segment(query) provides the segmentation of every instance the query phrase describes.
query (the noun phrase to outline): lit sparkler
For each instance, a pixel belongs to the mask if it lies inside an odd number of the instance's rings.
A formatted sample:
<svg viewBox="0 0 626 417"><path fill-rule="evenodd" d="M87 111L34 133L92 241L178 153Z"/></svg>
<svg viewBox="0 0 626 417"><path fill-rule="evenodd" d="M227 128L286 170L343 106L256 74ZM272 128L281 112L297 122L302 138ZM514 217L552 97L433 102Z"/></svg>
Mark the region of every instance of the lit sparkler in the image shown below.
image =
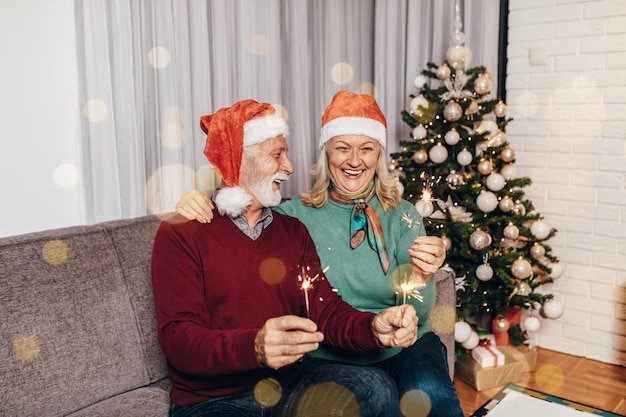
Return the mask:
<svg viewBox="0 0 626 417"><path fill-rule="evenodd" d="M301 275L298 276L298 279L301 283L301 288L304 292L306 310L307 314L307 318L310 318L310 304L308 291L313 288L313 282L319 278L319 273L312 277L308 276L308 272L311 268L302 266L301 269ZM321 271L325 273L329 268L328 266Z"/></svg>
<svg viewBox="0 0 626 417"><path fill-rule="evenodd" d="M403 304L406 304L408 298L414 298L419 301L423 303L423 297L420 291L425 285L416 283L408 278L407 274L405 274L403 282L400 283L399 287L403 294Z"/></svg>

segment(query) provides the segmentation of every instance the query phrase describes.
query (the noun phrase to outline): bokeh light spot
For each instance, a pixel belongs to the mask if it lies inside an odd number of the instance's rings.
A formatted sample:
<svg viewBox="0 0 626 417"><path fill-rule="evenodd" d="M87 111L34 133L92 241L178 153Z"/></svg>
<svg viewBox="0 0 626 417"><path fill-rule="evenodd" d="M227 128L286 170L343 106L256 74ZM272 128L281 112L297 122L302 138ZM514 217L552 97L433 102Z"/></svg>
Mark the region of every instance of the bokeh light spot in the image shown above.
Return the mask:
<svg viewBox="0 0 626 417"><path fill-rule="evenodd" d="M539 112L540 108L540 101L537 95L532 93L528 92L527 93L523 93L518 96L515 105L520 108L524 110L528 115L533 115Z"/></svg>
<svg viewBox="0 0 626 417"><path fill-rule="evenodd" d="M547 364L540 367L537 371L535 375L535 379L538 386L540 390L546 392L555 391L561 388L564 378L562 370L558 366L550 364Z"/></svg>
<svg viewBox="0 0 626 417"><path fill-rule="evenodd" d="M146 202L148 207L149 213L164 213L171 212L173 207L175 207L180 197L185 191L175 185L186 183L185 181L195 179L195 169L182 164L171 164L162 166L155 171L148 180L146 186Z"/></svg>
<svg viewBox="0 0 626 417"><path fill-rule="evenodd" d="M13 347L14 352L18 360L24 363L29 363L34 361L39 355L41 351L41 341L37 336L25 334L26 335L21 335L14 340Z"/></svg>
<svg viewBox="0 0 626 417"><path fill-rule="evenodd" d="M69 249L66 243L60 240L52 240L45 243L42 249L42 256L46 262L51 265L56 266L61 265L67 262L69 255Z"/></svg>
<svg viewBox="0 0 626 417"><path fill-rule="evenodd" d="M185 141L185 133L183 128L178 124L169 123L165 124L161 130L161 140L164 146L170 149L177 149L181 147Z"/></svg>
<svg viewBox="0 0 626 417"><path fill-rule="evenodd" d="M182 110L179 107L174 106L166 108L163 112L162 115L163 124L176 124L181 125L183 124L184 114Z"/></svg>
<svg viewBox="0 0 626 417"><path fill-rule="evenodd" d="M354 75L354 71L351 65L347 63L340 62L336 64L332 67L331 74L331 78L336 84L343 85L347 84L352 81Z"/></svg>
<svg viewBox="0 0 626 417"><path fill-rule="evenodd" d="M205 164L198 169L196 173L196 179L198 186L201 191L209 191L216 190L220 183L221 179L219 175L215 169L211 164Z"/></svg>
<svg viewBox="0 0 626 417"><path fill-rule="evenodd" d="M78 180L78 171L76 167L72 164L63 164L58 166L55 170L54 175L54 179L56 183L60 186L64 188L69 188L73 187L77 184Z"/></svg>
<svg viewBox="0 0 626 417"><path fill-rule="evenodd" d="M168 50L162 47L158 46L151 49L148 53L148 60L151 66L155 68L160 69L164 68L168 66L170 61L170 54Z"/></svg>
<svg viewBox="0 0 626 417"><path fill-rule="evenodd" d="M259 34L251 36L248 40L247 48L249 52L254 55L261 56L265 56L269 55L270 47L270 41L268 37L264 35L257 35Z"/></svg>
<svg viewBox="0 0 626 417"><path fill-rule="evenodd" d="M366 83L368 82L358 85L356 93L359 94L367 94L375 97L376 95L376 88L374 84L372 83Z"/></svg>
<svg viewBox="0 0 626 417"><path fill-rule="evenodd" d="M325 382L309 387L303 394L298 401L296 415L299 416L346 416L357 417L361 416L360 407L356 398L352 392L345 387L335 382Z"/></svg>
<svg viewBox="0 0 626 417"><path fill-rule="evenodd" d="M450 333L454 331L454 325L456 318L456 313L455 308L449 305L441 303L437 303L434 308L430 316L431 325L433 330L441 334Z"/></svg>
<svg viewBox="0 0 626 417"><path fill-rule="evenodd" d="M255 386L254 389L254 398L261 406L266 407L271 407L277 404L282 396L282 388L279 382L272 378L261 379Z"/></svg>
<svg viewBox="0 0 626 417"><path fill-rule="evenodd" d="M268 258L262 262L259 268L260 277L268 284L275 285L281 282L284 278L286 274L286 268L282 260L275 258Z"/></svg>
<svg viewBox="0 0 626 417"><path fill-rule="evenodd" d="M403 415L407 417L425 417L430 413L432 406L431 401L427 393L418 389L412 390L405 393L400 400L400 408Z"/></svg>
<svg viewBox="0 0 626 417"><path fill-rule="evenodd" d="M108 114L108 107L104 101L100 99L90 99L84 104L83 111L88 120L92 122L100 122L106 118Z"/></svg>

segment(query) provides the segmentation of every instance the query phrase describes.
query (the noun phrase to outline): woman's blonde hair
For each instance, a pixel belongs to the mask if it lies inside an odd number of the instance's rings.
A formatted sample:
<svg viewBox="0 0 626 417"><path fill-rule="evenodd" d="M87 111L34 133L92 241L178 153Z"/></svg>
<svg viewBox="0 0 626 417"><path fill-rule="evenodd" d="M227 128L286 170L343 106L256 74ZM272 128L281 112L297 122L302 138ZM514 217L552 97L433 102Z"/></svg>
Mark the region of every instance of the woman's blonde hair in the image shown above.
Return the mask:
<svg viewBox="0 0 626 417"><path fill-rule="evenodd" d="M310 193L301 195L301 199L306 206L312 206L318 208L325 206L328 202L329 194L328 190L330 183L332 177L328 165L328 156L326 150L326 145L324 145L317 162L311 168L310 172L314 179L314 183ZM381 147L379 154L374 178L376 185L376 194L384 211L386 212L395 207L401 202L402 197L396 185L396 180L390 173L388 169L386 158Z"/></svg>

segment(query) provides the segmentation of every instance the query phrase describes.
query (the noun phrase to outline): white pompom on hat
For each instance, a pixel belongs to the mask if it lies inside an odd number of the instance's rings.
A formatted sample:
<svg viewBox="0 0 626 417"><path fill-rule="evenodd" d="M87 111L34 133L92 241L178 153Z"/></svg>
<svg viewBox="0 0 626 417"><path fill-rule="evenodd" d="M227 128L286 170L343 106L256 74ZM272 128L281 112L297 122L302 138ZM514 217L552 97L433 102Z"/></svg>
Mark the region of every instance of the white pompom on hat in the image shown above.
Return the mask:
<svg viewBox="0 0 626 417"><path fill-rule="evenodd" d="M289 132L285 120L279 115L271 104L258 102L249 99L238 102L230 107L219 109L215 114L202 116L200 120L200 127L207 135L204 153L219 174L225 186L216 193L215 200L216 206L221 215L227 214L234 217L239 215L252 203L252 198L240 184L240 172L244 146L251 146L281 135L287 136Z"/></svg>
<svg viewBox="0 0 626 417"><path fill-rule="evenodd" d="M386 146L386 121L384 116L373 96L366 94L356 94L343 90L336 93L331 102L326 109L322 118L322 125L319 145L320 149L333 137L344 135L362 135L370 137L378 141L384 149Z"/></svg>

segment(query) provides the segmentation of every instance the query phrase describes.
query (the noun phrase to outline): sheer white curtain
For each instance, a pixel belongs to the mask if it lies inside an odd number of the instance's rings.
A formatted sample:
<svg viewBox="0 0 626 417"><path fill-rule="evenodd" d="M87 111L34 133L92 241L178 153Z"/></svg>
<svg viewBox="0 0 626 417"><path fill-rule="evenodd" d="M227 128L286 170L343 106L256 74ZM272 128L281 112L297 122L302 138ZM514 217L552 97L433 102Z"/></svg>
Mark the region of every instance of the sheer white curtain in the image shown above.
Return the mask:
<svg viewBox="0 0 626 417"><path fill-rule="evenodd" d="M84 113L82 128L87 222L94 222L171 211L180 195L194 187L207 191L215 187L215 176L203 153L205 137L198 125L199 117L246 98L273 103L283 112L290 126L290 152L296 171L284 189L285 197L307 190L311 184L308 169L318 156L317 139L322 111L339 89L375 94L388 120L389 153L398 150L398 141L406 132L400 116L415 88L412 81L429 61L442 62L449 43L454 15L454 0L135 0L75 0L76 9L81 107ZM474 53L473 65L485 65L497 77L498 2L487 0L467 0L465 13L466 43Z"/></svg>

